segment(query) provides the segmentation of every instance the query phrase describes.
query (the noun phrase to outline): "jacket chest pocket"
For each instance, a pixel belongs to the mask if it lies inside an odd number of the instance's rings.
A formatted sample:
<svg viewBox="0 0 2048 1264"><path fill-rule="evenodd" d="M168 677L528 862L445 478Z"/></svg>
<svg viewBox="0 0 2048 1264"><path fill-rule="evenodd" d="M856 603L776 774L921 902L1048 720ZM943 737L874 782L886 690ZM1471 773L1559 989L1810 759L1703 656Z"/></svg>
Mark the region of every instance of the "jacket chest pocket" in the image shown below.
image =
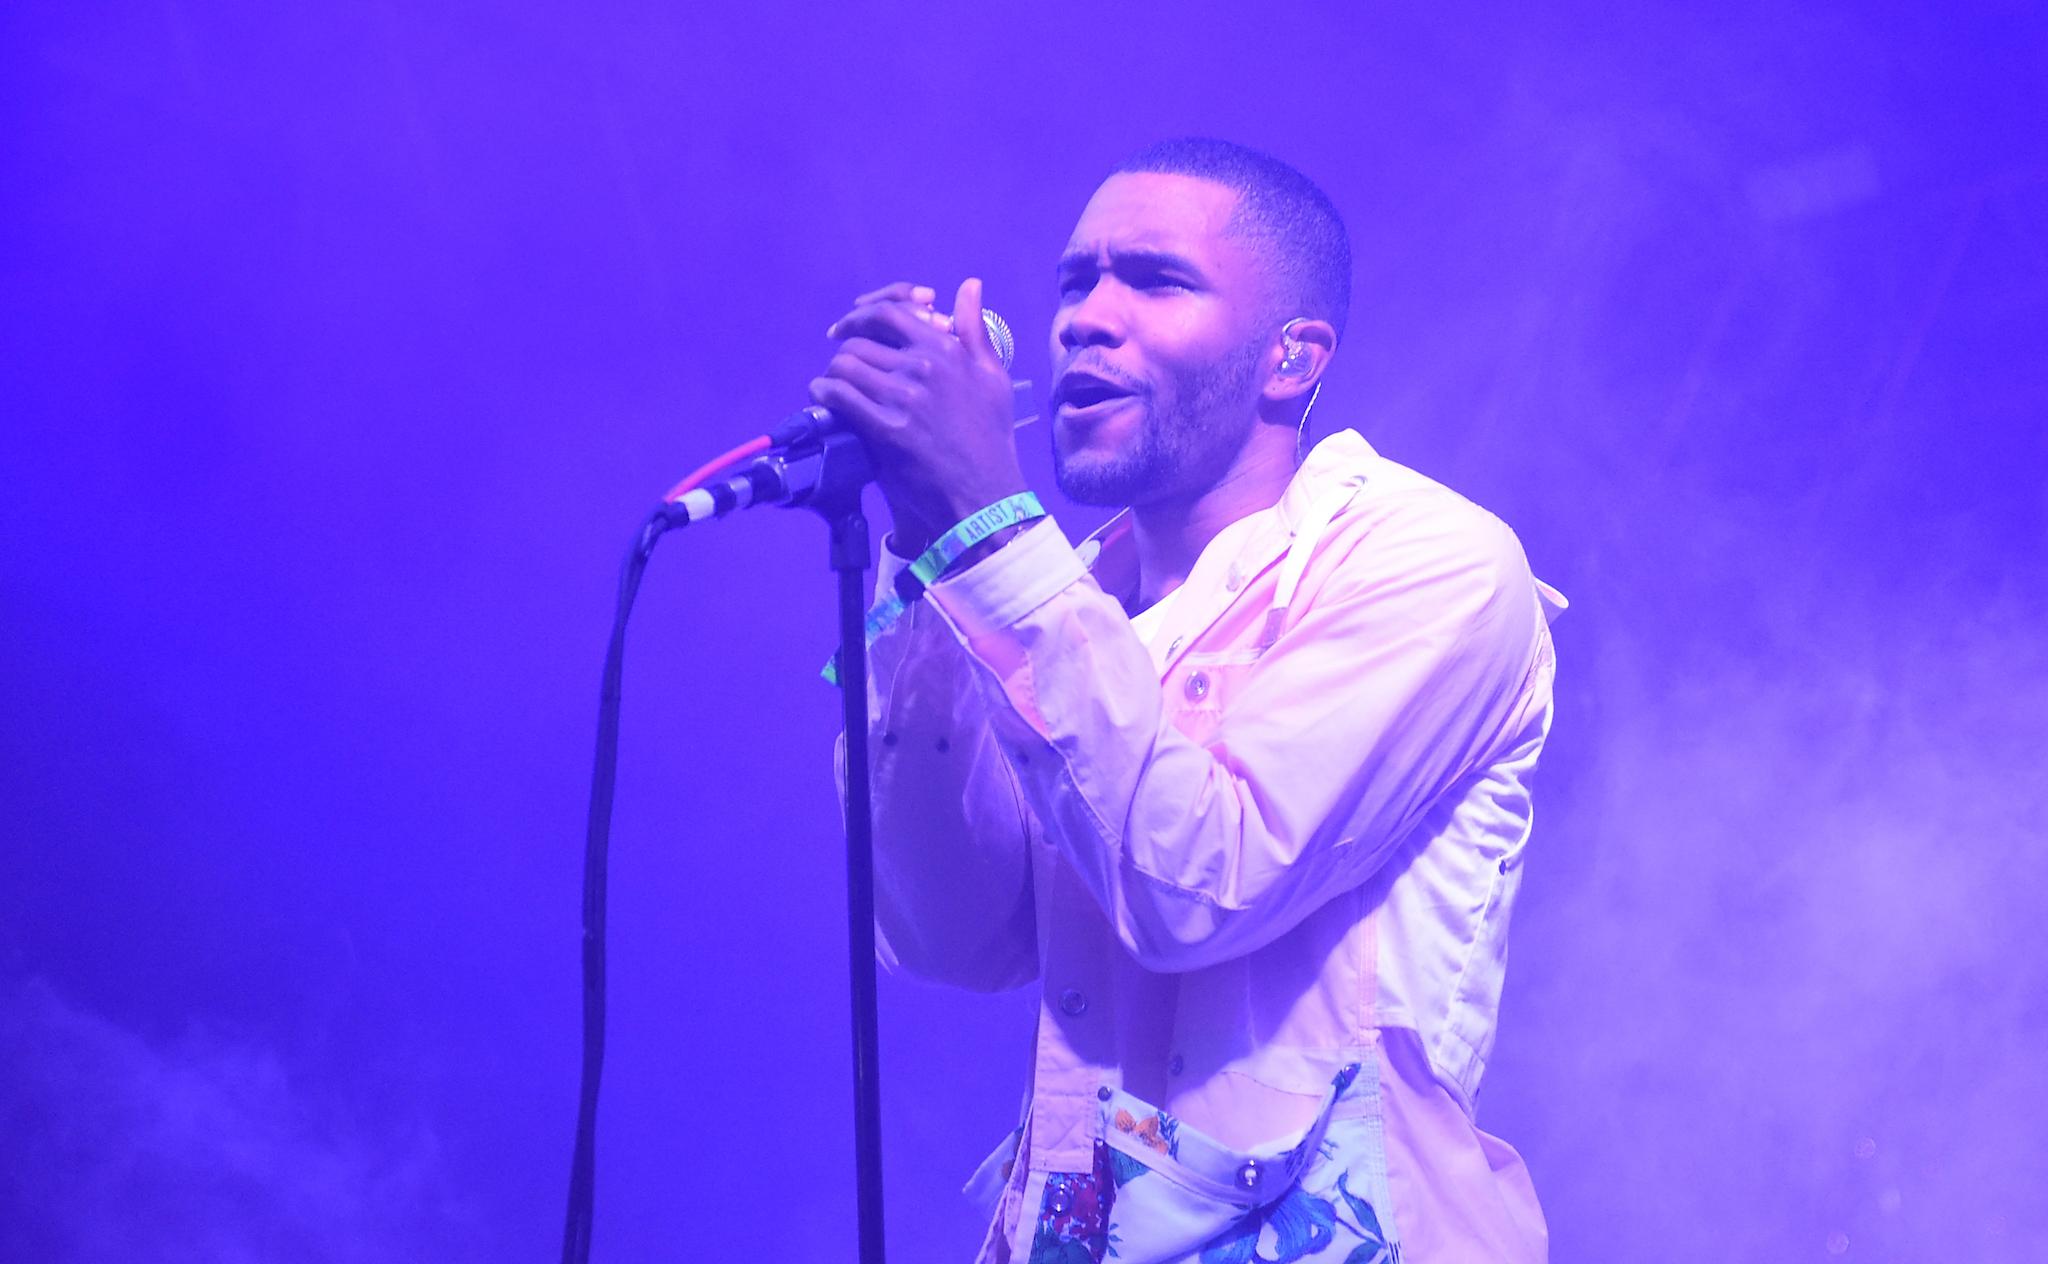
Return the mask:
<svg viewBox="0 0 2048 1264"><path fill-rule="evenodd" d="M1216 737L1228 708L1241 692L1257 662L1260 650L1250 649L1186 654L1170 669L1162 683L1164 706L1171 721L1182 736L1206 746Z"/></svg>

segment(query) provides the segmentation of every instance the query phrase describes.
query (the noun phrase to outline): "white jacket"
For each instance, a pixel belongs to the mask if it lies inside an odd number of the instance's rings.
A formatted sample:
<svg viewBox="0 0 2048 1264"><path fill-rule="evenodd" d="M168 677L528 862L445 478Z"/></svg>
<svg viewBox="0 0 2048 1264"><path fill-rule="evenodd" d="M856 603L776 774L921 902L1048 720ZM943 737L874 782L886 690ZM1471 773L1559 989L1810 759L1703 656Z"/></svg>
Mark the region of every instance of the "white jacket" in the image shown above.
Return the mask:
<svg viewBox="0 0 2048 1264"><path fill-rule="evenodd" d="M1182 1194L1215 1195L1221 1224L1297 1188L1364 1194L1408 1262L1543 1260L1543 1219L1518 1156L1475 1126L1471 1107L1493 1041L1509 916L1530 831L1529 779L1549 726L1554 663L1546 619L1564 603L1532 577L1514 534L1495 517L1342 431L1316 446L1278 504L1223 529L1142 636L1119 598L1135 590L1135 559L1119 519L1077 550L1051 524L1038 524L971 569L938 583L870 648L878 926L884 963L935 980L991 991L1039 980L1041 1005L1021 1155L1003 1186L985 1259L1025 1258L1047 1173L1089 1172L1099 1142L1158 1167ZM1127 1123L1148 1113L1199 1142L1187 1163ZM1126 1219L1118 1259L1183 1259L1163 1236L1157 1247ZM883 584L905 564L884 552Z"/></svg>

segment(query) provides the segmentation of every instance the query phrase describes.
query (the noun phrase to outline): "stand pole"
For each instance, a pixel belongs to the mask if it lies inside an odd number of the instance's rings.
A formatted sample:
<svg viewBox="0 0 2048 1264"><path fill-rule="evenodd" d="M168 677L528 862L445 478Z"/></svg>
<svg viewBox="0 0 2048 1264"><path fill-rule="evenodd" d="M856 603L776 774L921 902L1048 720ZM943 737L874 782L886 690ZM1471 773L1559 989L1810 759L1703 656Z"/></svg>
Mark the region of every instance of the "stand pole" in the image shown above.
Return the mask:
<svg viewBox="0 0 2048 1264"><path fill-rule="evenodd" d="M860 1264L885 1264L880 1121L876 955L873 921L873 878L864 579L869 557L869 531L856 496L853 508L829 517L831 565L838 577L839 649L837 662L845 733L848 924L852 999L859 1254Z"/></svg>

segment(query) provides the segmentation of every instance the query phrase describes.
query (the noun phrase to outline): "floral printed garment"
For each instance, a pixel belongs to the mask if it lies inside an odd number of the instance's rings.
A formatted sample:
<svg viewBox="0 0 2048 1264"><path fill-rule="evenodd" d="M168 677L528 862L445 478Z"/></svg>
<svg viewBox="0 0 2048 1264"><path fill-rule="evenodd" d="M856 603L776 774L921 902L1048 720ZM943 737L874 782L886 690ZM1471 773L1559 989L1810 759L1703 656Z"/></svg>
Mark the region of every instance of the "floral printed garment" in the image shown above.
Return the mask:
<svg viewBox="0 0 2048 1264"><path fill-rule="evenodd" d="M1103 1134L1094 1144L1095 1163L1089 1172L1046 1175L1027 1264L1167 1264L1184 1260L1190 1264L1399 1264L1400 1248L1377 1206L1384 1206L1385 1178L1374 1077L1354 1065L1340 1074L1325 1108L1302 1142L1268 1156L1229 1151L1171 1116L1114 1092L1103 1101Z"/></svg>

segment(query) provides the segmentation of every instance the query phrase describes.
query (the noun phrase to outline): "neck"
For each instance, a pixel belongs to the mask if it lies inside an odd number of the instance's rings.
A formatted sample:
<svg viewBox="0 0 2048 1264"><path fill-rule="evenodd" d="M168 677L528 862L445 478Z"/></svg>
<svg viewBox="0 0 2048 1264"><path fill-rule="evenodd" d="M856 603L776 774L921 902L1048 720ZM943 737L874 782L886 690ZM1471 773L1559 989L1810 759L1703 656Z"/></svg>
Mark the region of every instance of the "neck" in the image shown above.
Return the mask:
<svg viewBox="0 0 2048 1264"><path fill-rule="evenodd" d="M1139 568L1138 609L1147 608L1180 587L1209 541L1233 522L1278 503L1295 472L1295 433L1289 428L1261 423L1222 478L1208 489L1194 496L1132 507L1132 532Z"/></svg>

